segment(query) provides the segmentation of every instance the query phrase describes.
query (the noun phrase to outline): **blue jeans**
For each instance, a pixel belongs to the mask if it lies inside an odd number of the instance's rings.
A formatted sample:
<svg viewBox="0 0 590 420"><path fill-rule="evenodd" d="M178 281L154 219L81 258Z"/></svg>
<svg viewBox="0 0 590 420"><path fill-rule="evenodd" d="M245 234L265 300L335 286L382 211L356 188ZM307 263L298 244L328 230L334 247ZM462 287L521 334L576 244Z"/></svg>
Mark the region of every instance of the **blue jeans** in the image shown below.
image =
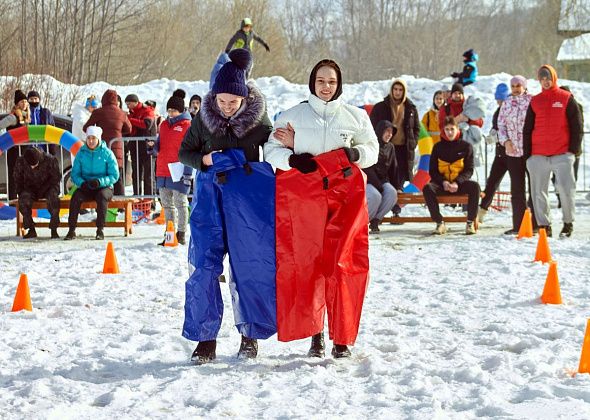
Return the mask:
<svg viewBox="0 0 590 420"><path fill-rule="evenodd" d="M373 185L367 183L366 192L369 216L369 220L377 219L382 220L387 213L392 210L397 201L397 190L389 183L387 182L383 184L383 193L379 192Z"/></svg>

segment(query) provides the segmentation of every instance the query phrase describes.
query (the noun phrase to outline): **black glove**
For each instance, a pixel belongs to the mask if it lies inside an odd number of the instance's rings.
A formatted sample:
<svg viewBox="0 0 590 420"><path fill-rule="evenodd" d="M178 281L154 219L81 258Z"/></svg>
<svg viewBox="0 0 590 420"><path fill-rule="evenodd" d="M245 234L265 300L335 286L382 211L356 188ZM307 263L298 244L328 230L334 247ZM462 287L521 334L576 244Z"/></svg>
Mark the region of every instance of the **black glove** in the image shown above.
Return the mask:
<svg viewBox="0 0 590 420"><path fill-rule="evenodd" d="M91 190L95 190L99 188L100 186L100 181L97 179L93 179L85 182L84 185L86 185L86 188Z"/></svg>
<svg viewBox="0 0 590 420"><path fill-rule="evenodd" d="M314 172L317 168L317 164L315 160L313 160L313 155L309 153L305 153L301 154L292 154L289 159L289 165L304 174Z"/></svg>
<svg viewBox="0 0 590 420"><path fill-rule="evenodd" d="M451 77L456 78L460 75L458 74L460 73L454 72L451 74Z"/></svg>
<svg viewBox="0 0 590 420"><path fill-rule="evenodd" d="M360 159L360 155L359 151L355 148L344 147L342 149L345 153L350 163L354 163Z"/></svg>
<svg viewBox="0 0 590 420"><path fill-rule="evenodd" d="M266 44L264 44L264 48L265 48L267 52L270 52L270 49L268 45Z"/></svg>

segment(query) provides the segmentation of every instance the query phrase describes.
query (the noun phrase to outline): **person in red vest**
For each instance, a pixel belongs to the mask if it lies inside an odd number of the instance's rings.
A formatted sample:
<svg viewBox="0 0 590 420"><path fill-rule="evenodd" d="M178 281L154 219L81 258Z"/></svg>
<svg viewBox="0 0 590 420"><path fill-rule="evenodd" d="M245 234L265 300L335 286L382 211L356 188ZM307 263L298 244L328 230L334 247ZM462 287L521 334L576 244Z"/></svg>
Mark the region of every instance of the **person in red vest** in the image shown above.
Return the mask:
<svg viewBox="0 0 590 420"><path fill-rule="evenodd" d="M132 167L133 191L134 195L153 195L153 190L152 183L153 179L151 158L147 152L147 146L145 141L130 141L128 148L131 155ZM129 111L128 117L132 127L131 137L155 136L157 131L155 119L154 109L140 102L138 96L134 94L130 94L124 99Z"/></svg>
<svg viewBox="0 0 590 420"><path fill-rule="evenodd" d="M149 150L151 144L148 142L148 151L157 156L156 165L156 185L165 215L166 222L173 221L177 230L176 234L178 242L183 245L186 243L185 234L188 223L188 195L192 180L192 169L186 165L181 180L174 181L171 174L168 164L179 162L178 153L185 134L190 127L192 118L189 112L185 111L183 99L177 96L172 96L166 104L168 117L160 126L160 134L153 147L153 151ZM158 245L165 245L165 240Z"/></svg>
<svg viewBox="0 0 590 420"><path fill-rule="evenodd" d="M559 88L557 84L557 73L551 65L542 65L537 74L543 91L533 97L527 111L523 131L523 139L524 155L527 159L526 164L531 180L531 194L535 211L535 218L540 228L545 228L548 236L552 235L548 190L551 173L555 174L557 180L556 187L561 199L563 218L563 228L559 237L570 237L573 232L573 225L575 213L575 192L576 188L573 167L576 155L580 152L583 133L582 119L579 108L571 93Z"/></svg>

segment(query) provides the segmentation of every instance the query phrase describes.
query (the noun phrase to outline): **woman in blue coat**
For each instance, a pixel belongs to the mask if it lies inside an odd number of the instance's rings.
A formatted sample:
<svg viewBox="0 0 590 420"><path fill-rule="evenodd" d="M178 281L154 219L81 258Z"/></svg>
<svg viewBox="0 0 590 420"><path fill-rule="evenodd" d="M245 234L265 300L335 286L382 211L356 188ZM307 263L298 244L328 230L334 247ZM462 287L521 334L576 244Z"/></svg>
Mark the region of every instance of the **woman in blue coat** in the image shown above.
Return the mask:
<svg viewBox="0 0 590 420"><path fill-rule="evenodd" d="M75 158L71 174L72 181L78 187L71 198L68 218L69 230L64 240L70 240L75 239L76 235L75 231L82 202L94 200L97 204L96 239L100 240L104 239L103 227L104 229L108 202L113 198L113 186L119 177L118 164L114 154L101 139L102 129L97 126L89 126L86 132L87 136L85 145L81 147Z"/></svg>

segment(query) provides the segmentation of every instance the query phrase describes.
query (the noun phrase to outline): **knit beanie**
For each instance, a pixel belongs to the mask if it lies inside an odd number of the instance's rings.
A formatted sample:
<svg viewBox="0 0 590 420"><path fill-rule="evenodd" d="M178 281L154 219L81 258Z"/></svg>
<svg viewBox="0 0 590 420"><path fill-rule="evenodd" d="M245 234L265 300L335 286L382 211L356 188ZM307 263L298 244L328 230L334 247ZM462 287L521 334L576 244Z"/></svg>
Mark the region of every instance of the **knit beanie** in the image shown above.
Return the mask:
<svg viewBox="0 0 590 420"><path fill-rule="evenodd" d="M182 89L176 89L173 93L173 94L171 95L176 96L182 99L185 99L186 95L186 92Z"/></svg>
<svg viewBox="0 0 590 420"><path fill-rule="evenodd" d="M26 149L23 155L25 160L26 161L28 165L33 166L39 163L41 152L35 147L31 147Z"/></svg>
<svg viewBox="0 0 590 420"><path fill-rule="evenodd" d="M200 95L196 94L195 94L191 96L189 103L192 103L193 100L199 100L197 101L202 102L202 99Z"/></svg>
<svg viewBox="0 0 590 420"><path fill-rule="evenodd" d="M174 109L181 113L183 113L185 108L184 99L178 96L173 95L170 98L167 102L166 106L166 110L170 109Z"/></svg>
<svg viewBox="0 0 590 420"><path fill-rule="evenodd" d="M130 94L125 97L125 103L130 102L132 102L139 103L139 99L137 95L135 94Z"/></svg>
<svg viewBox="0 0 590 420"><path fill-rule="evenodd" d="M510 88L505 83L501 83L496 86L496 88L494 96L496 100L505 101L510 95Z"/></svg>
<svg viewBox="0 0 590 420"><path fill-rule="evenodd" d="M524 76L520 75L516 75L510 80L511 85L521 85L526 91L527 87L527 80Z"/></svg>
<svg viewBox="0 0 590 420"><path fill-rule="evenodd" d="M310 74L309 83L309 88L312 94L316 96L315 88L316 76L319 69L324 66L332 68L336 71L337 77L337 81L338 85L334 95L330 101L336 100L342 93L342 77L340 68L336 62L330 59L323 59L315 65Z"/></svg>
<svg viewBox="0 0 590 420"><path fill-rule="evenodd" d="M89 126L86 131L87 138L89 136L93 136L97 138L100 142L102 135L103 131L101 127L97 126Z"/></svg>
<svg viewBox="0 0 590 420"><path fill-rule="evenodd" d="M22 90L16 90L14 96L14 103L15 105L19 103L20 101L24 99L25 101L27 98L27 97Z"/></svg>
<svg viewBox="0 0 590 420"><path fill-rule="evenodd" d="M29 99L33 97L39 98L40 100L40 96L38 92L32 90L30 91L29 91L27 95L27 99Z"/></svg>
<svg viewBox="0 0 590 420"><path fill-rule="evenodd" d="M464 89L462 84L460 83L454 83L452 86L451 90L451 94L455 92L459 92L463 94L464 94Z"/></svg>
<svg viewBox="0 0 590 420"><path fill-rule="evenodd" d="M248 97L248 88L246 84L246 71L250 68L252 61L252 57L249 51L244 49L234 49L228 53L230 60L222 66L217 75L211 91L216 95L220 93L227 93L242 97Z"/></svg>

